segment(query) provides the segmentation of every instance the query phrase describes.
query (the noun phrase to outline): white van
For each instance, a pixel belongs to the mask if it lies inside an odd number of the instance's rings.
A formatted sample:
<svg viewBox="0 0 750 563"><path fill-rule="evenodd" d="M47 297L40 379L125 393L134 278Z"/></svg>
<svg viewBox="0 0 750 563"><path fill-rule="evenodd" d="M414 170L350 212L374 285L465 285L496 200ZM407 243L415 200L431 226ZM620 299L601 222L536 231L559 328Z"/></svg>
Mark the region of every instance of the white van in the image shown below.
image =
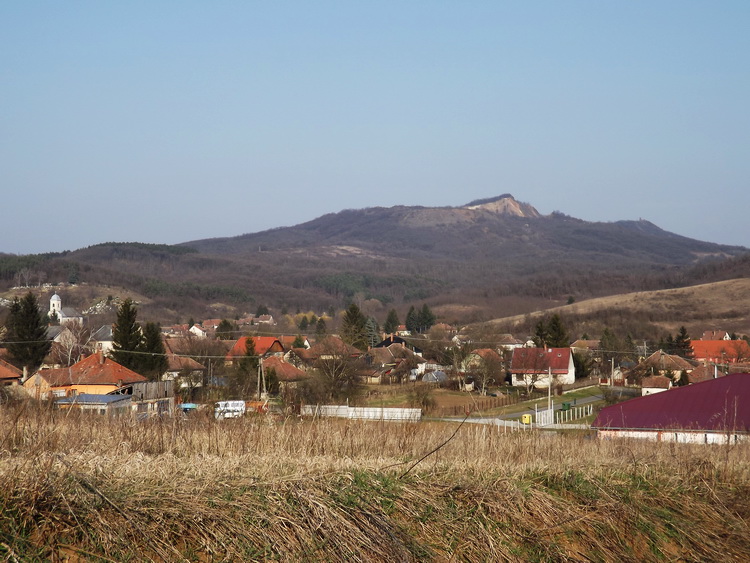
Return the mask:
<svg viewBox="0 0 750 563"><path fill-rule="evenodd" d="M238 418L244 416L246 409L245 402L241 400L233 400L229 401L220 401L216 403L215 410L215 418L218 420L229 418Z"/></svg>

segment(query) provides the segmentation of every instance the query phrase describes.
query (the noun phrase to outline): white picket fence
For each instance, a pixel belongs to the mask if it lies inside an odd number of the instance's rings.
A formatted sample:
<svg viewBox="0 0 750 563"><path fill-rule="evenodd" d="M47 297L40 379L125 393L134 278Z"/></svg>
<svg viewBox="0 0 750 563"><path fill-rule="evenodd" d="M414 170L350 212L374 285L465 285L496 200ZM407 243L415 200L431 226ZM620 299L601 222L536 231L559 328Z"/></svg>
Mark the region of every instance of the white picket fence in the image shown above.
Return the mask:
<svg viewBox="0 0 750 563"><path fill-rule="evenodd" d="M555 422L558 424L562 424L589 416L593 414L593 405L585 405L587 406L573 407L567 410L559 410L555 412Z"/></svg>
<svg viewBox="0 0 750 563"><path fill-rule="evenodd" d="M554 407L541 410L535 407L535 422L537 427L541 427L550 426L554 424L563 424L589 416L593 413L593 406L589 405L578 407L573 407L566 410L555 410Z"/></svg>
<svg viewBox="0 0 750 563"><path fill-rule="evenodd" d="M305 405L301 407L301 414L304 416L335 417L352 419L367 420L400 421L410 421L415 422L421 420L422 414L421 409L415 408L395 408L373 407L349 407L345 405Z"/></svg>

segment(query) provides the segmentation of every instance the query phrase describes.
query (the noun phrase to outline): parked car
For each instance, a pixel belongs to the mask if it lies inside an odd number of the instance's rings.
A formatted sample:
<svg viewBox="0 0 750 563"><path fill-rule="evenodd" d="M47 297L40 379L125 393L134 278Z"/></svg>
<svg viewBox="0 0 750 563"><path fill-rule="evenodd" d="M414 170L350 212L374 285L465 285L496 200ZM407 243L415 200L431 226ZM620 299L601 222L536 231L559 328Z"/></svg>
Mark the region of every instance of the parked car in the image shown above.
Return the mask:
<svg viewBox="0 0 750 563"><path fill-rule="evenodd" d="M238 418L244 416L246 409L245 401L241 400L231 400L229 401L217 401L215 408L215 418L218 420L230 418Z"/></svg>

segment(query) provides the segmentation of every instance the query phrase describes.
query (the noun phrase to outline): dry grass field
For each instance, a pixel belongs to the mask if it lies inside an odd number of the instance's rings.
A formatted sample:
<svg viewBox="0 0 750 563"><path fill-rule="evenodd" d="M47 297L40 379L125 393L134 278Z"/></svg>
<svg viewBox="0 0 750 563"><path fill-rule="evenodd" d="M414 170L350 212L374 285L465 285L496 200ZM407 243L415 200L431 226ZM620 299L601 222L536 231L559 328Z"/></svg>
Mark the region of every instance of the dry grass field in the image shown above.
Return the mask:
<svg viewBox="0 0 750 563"><path fill-rule="evenodd" d="M750 277L681 288L621 294L587 300L530 314L532 318L557 312L566 319L604 316L642 318L661 327L664 332L676 333L680 326L685 325L694 337L699 338L702 331L718 329L750 335L750 317L746 314L750 300ZM488 324L510 327L528 322L529 314L496 319Z"/></svg>
<svg viewBox="0 0 750 563"><path fill-rule="evenodd" d="M745 561L750 559L750 446L706 447L628 442L600 442L587 433L561 435L532 432L506 433L491 427L454 423L377 423L261 417L221 421L200 417L139 422L60 412L21 403L0 407L0 559L11 561L227 561L266 560L297 561Z"/></svg>

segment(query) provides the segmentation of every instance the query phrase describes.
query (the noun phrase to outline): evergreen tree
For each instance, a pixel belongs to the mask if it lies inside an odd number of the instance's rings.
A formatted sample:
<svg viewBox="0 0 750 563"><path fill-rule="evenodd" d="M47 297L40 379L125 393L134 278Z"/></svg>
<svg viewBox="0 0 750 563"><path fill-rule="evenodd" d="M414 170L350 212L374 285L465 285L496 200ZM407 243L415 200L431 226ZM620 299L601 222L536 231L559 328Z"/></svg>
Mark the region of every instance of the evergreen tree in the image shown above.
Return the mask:
<svg viewBox="0 0 750 563"><path fill-rule="evenodd" d="M341 337L344 342L362 350L367 349L367 342L366 327L367 319L356 304L352 302L347 309L342 320L341 331Z"/></svg>
<svg viewBox="0 0 750 563"><path fill-rule="evenodd" d="M380 332L380 328L375 318L369 317L367 320L365 328L367 343L369 347L375 346L377 344L382 340Z"/></svg>
<svg viewBox="0 0 750 563"><path fill-rule="evenodd" d="M535 332L533 338L532 338L536 346L542 348L546 348L548 344L549 333L545 319L540 319L537 323L535 328Z"/></svg>
<svg viewBox="0 0 750 563"><path fill-rule="evenodd" d="M397 313L395 309L391 309L388 313L385 322L383 326L383 331L387 334L391 334L395 333L398 329L400 322Z"/></svg>
<svg viewBox="0 0 750 563"><path fill-rule="evenodd" d="M419 316L414 306L412 305L409 310L406 317L405 324L407 330L413 334L417 333L419 329L419 325L420 321Z"/></svg>
<svg viewBox="0 0 750 563"><path fill-rule="evenodd" d="M688 359L692 358L693 354L691 343L691 339L685 327L681 326L674 340L673 344L674 354L678 355L684 358Z"/></svg>
<svg viewBox="0 0 750 563"><path fill-rule="evenodd" d="M143 337L139 351L141 351L139 364L137 372L151 380L159 380L161 376L165 373L168 367L168 361L166 355L166 351L162 337L160 325L153 322L147 322L144 327L143 333Z"/></svg>
<svg viewBox="0 0 750 563"><path fill-rule="evenodd" d="M47 317L40 309L36 296L29 291L22 299L15 298L11 304L6 326L7 332L5 340L7 349L14 363L21 368L25 368L28 376L42 364L45 356L50 352L51 342L47 337Z"/></svg>
<svg viewBox="0 0 750 563"><path fill-rule="evenodd" d="M667 336L660 339L659 344L659 348L663 351L668 354L674 354L674 341L673 337L670 332Z"/></svg>
<svg viewBox="0 0 750 563"><path fill-rule="evenodd" d="M315 331L317 337L321 337L326 335L327 333L327 328L326 323L323 317L320 317L317 322Z"/></svg>
<svg viewBox="0 0 750 563"><path fill-rule="evenodd" d="M547 324L547 339L546 343L548 347L555 348L567 348L570 344L570 337L562 322L562 320L559 314L554 313Z"/></svg>
<svg viewBox="0 0 750 563"><path fill-rule="evenodd" d="M634 341L632 335L628 333L625 340L624 349L626 353L626 359L632 359L637 356L637 346Z"/></svg>
<svg viewBox="0 0 750 563"><path fill-rule="evenodd" d="M268 307L264 305L259 305L257 309L256 310L256 316L259 317L263 315L267 315L270 314Z"/></svg>
<svg viewBox="0 0 750 563"><path fill-rule="evenodd" d="M307 316L303 316L298 326L301 331L305 331L307 330L309 326L309 322Z"/></svg>
<svg viewBox="0 0 750 563"><path fill-rule="evenodd" d="M216 330L216 337L221 340L232 340L235 333L238 329L237 325L226 319L222 319L218 326Z"/></svg>
<svg viewBox="0 0 750 563"><path fill-rule="evenodd" d="M305 343L303 338L299 333L295 338L292 344L292 348L303 348L305 347Z"/></svg>
<svg viewBox="0 0 750 563"><path fill-rule="evenodd" d="M418 315L419 321L419 332L427 332L434 325L436 321L436 317L432 312L427 304L423 304L422 308Z"/></svg>
<svg viewBox="0 0 750 563"><path fill-rule="evenodd" d="M143 338L143 334L140 326L137 321L137 310L130 298L126 298L118 309L116 322L113 328L113 347L111 355L114 361L134 371L138 370L140 358L138 352L140 351Z"/></svg>
<svg viewBox="0 0 750 563"><path fill-rule="evenodd" d="M605 327L600 339L599 350L600 348L603 366L600 368L606 372L610 369L612 360L619 361L621 345L620 340L608 327Z"/></svg>
<svg viewBox="0 0 750 563"><path fill-rule="evenodd" d="M592 371L595 364L590 352L586 351L584 352L576 352L572 354L575 370L575 375L576 379L580 379L588 377Z"/></svg>
<svg viewBox="0 0 750 563"><path fill-rule="evenodd" d="M249 397L255 393L257 385L257 376L260 360L256 353L254 338L247 336L245 346L245 355L235 364L234 376L231 387L231 393L235 399L241 399Z"/></svg>

